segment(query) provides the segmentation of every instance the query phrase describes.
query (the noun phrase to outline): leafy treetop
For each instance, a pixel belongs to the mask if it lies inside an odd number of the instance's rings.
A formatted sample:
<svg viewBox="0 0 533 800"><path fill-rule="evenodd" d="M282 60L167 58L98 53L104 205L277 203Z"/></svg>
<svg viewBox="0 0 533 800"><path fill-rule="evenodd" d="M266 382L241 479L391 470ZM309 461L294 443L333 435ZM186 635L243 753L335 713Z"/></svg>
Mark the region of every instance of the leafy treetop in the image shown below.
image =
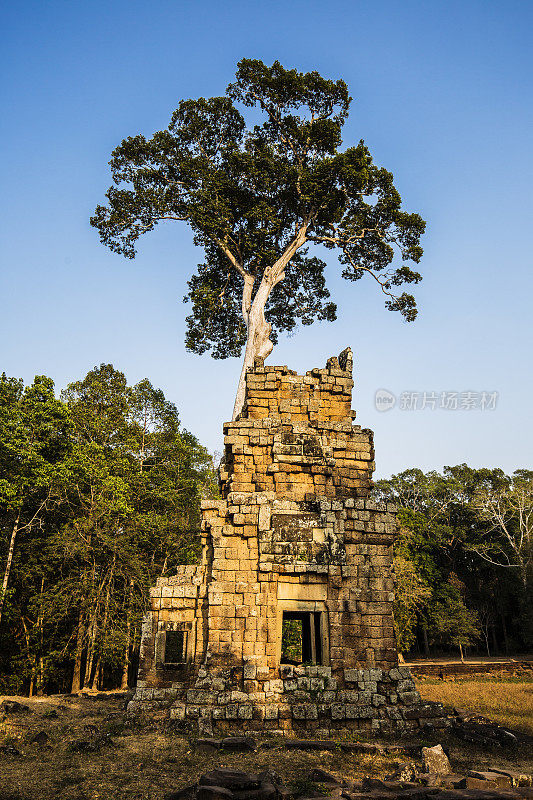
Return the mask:
<svg viewBox="0 0 533 800"><path fill-rule="evenodd" d="M335 320L336 306L330 301L324 275L325 263L313 252L316 244L337 252L345 279L356 281L369 273L386 297L386 306L413 321L417 312L413 296L396 288L422 280L409 264L421 259L420 237L426 225L418 214L404 212L390 172L375 165L364 142L341 151L341 132L351 101L345 81L326 80L316 72L303 73L285 69L277 60L270 68L258 60L244 59L239 62L235 81L228 86L225 97L180 101L168 128L147 139L142 135L126 138L113 152L110 163L114 185L107 192L107 205L99 205L90 221L99 231L102 242L114 251L133 259L138 238L164 220L186 221L206 256L190 280L187 300L193 304L186 335L187 349L199 353L211 350L215 358L239 355L246 344L243 374L255 359L268 356L279 331L291 331L298 320L309 325L316 319ZM245 109L251 109L256 124L246 124Z"/></svg>

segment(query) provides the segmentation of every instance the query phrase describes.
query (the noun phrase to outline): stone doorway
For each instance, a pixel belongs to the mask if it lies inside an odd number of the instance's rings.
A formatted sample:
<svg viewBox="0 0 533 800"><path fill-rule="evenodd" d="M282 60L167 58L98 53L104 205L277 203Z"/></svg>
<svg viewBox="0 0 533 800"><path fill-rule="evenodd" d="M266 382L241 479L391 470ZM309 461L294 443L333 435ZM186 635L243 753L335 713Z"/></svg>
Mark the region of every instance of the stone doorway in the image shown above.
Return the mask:
<svg viewBox="0 0 533 800"><path fill-rule="evenodd" d="M322 643L320 633L320 612L285 611L282 615L282 643L280 664L303 665L322 665Z"/></svg>
<svg viewBox="0 0 533 800"><path fill-rule="evenodd" d="M288 664L295 666L303 665L316 666L329 666L329 639L328 632L327 611L324 603L294 601L282 603L278 611L278 665Z"/></svg>

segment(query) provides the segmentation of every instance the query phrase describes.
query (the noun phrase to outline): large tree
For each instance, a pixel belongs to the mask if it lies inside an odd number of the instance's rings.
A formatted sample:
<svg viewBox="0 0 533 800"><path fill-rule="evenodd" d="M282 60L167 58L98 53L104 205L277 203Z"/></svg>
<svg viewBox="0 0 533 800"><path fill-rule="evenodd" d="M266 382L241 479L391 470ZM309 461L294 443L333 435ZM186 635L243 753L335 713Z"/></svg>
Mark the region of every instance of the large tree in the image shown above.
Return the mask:
<svg viewBox="0 0 533 800"><path fill-rule="evenodd" d="M44 513L51 504L51 488L62 468L63 460L69 448L70 422L66 408L55 398L53 381L45 376L36 376L32 385L24 387L22 381L2 374L0 378L0 552L3 552L4 536L6 540L6 557L0 589L0 623L7 593L17 538L23 533L27 535L40 524Z"/></svg>
<svg viewBox="0 0 533 800"><path fill-rule="evenodd" d="M126 138L113 152L110 162L114 184L107 193L107 205L98 205L90 223L99 230L102 242L114 251L133 259L138 238L164 220L186 221L206 256L188 283L192 312L187 321L186 347L197 354L210 350L216 359L245 353L234 409L234 418L243 406L245 369L269 355L280 331L291 331L297 323L310 324L316 319L335 320L336 306L330 301L324 275L325 263L314 254L316 244L336 251L346 280L359 280L366 272L377 282L390 310L398 310L409 321L417 315L414 296L398 289L402 284L417 283L422 277L408 265L421 259L420 237L426 225L419 215L404 212L390 172L375 165L364 142L341 151L341 132L351 101L345 82L323 79L317 72L305 73L285 69L277 60L270 68L258 60L243 59L238 65L235 82L228 86L225 97L181 101L167 129L147 139L142 135ZM237 105L253 110L248 124Z"/></svg>
<svg viewBox="0 0 533 800"><path fill-rule="evenodd" d="M65 463L64 479L58 487L63 523L58 530L57 547L63 549L65 577L55 588L56 614L70 615L76 627L72 691L79 691L85 662L84 685L97 687L104 664L121 658L126 683L132 630L138 627L148 588L162 572L178 563L195 560L199 543L197 534L200 492L210 479L210 458L194 436L181 428L176 407L145 379L133 387L128 386L125 375L110 364L102 364L89 372L83 380L70 384L63 393L73 424L73 449Z"/></svg>

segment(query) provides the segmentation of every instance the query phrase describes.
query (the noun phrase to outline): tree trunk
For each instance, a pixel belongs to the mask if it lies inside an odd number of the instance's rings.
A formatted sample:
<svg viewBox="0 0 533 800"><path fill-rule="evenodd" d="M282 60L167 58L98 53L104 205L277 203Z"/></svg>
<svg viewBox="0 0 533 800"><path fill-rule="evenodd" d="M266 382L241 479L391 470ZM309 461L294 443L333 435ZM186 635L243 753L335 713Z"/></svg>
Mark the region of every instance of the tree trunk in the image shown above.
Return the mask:
<svg viewBox="0 0 533 800"><path fill-rule="evenodd" d="M101 668L101 655L99 655L97 662L91 687L92 691L98 691L98 685Z"/></svg>
<svg viewBox="0 0 533 800"><path fill-rule="evenodd" d="M130 623L128 618L127 625L126 638L126 642L124 652L123 669L121 683L120 687L122 691L128 689L129 668L130 660L129 656L130 640Z"/></svg>
<svg viewBox="0 0 533 800"><path fill-rule="evenodd" d="M123 669L120 690L128 690L128 681L130 658L131 628L131 618L130 614L131 610L131 596L133 581L130 580L127 599L126 620L126 640L124 652Z"/></svg>
<svg viewBox="0 0 533 800"><path fill-rule="evenodd" d="M232 419L235 420L242 409L245 398L245 378L247 370L254 366L256 359L264 360L272 351L273 345L270 340L271 326L266 320L264 314L265 306L273 286L266 282L262 282L252 303L245 297L248 289L251 297L251 286L245 282L243 293L243 315L247 328L247 339L243 363L239 380Z"/></svg>
<svg viewBox="0 0 533 800"><path fill-rule="evenodd" d="M98 627L97 620L98 603L90 626L90 641L87 656L87 663L85 673L83 688L90 688L90 684L95 650L95 645Z"/></svg>
<svg viewBox="0 0 533 800"><path fill-rule="evenodd" d="M88 613L88 625L87 627L88 641L85 672L83 684L83 688L90 688L90 684L95 651L95 646L98 629L99 593L96 587L96 570L94 562L93 564L91 578L90 595L93 599L93 612L89 619Z"/></svg>
<svg viewBox="0 0 533 800"><path fill-rule="evenodd" d="M37 696L43 696L44 692L44 659L42 654L39 659L39 681L37 693Z"/></svg>
<svg viewBox="0 0 533 800"><path fill-rule="evenodd" d="M34 693L34 687L36 671L36 666L35 662L32 666L32 669L28 695L29 698L33 697Z"/></svg>
<svg viewBox="0 0 533 800"><path fill-rule="evenodd" d="M107 632L107 627L109 607L111 582L113 578L113 570L112 568L106 591L106 596L102 626L102 638L100 650L98 657L93 680L92 687L93 691L98 689L98 682L102 669L102 654L105 644Z"/></svg>
<svg viewBox="0 0 533 800"><path fill-rule="evenodd" d="M303 223L281 256L270 266L265 268L256 293L252 300L253 290L256 279L254 275L246 270L236 262L235 258L223 243L218 243L232 264L243 278L242 314L247 330L247 339L245 353L237 391L232 420L236 419L243 407L245 396L245 382L246 370L254 365L256 359L264 360L271 352L274 344L270 341L271 325L265 320L265 308L270 294L276 285L285 278L285 269L298 249L305 244L309 218L307 218Z"/></svg>
<svg viewBox="0 0 533 800"><path fill-rule="evenodd" d="M77 694L80 692L81 682L81 669L83 649L84 631L84 616L83 609L80 605L79 615L78 617L77 640L74 665L71 689L71 694Z"/></svg>
<svg viewBox="0 0 533 800"><path fill-rule="evenodd" d="M44 578L42 576L40 593L39 612L38 620L37 620L39 632L39 648L40 652L39 659L39 678L37 688L37 696L43 696L44 677L44 657L43 659L44 643L43 616L42 605L42 599L44 591Z"/></svg>
<svg viewBox="0 0 533 800"><path fill-rule="evenodd" d="M499 648L496 636L496 626L494 623L491 627L492 645L493 653L495 654L499 652Z"/></svg>
<svg viewBox="0 0 533 800"><path fill-rule="evenodd" d="M504 646L505 654L509 656L509 645L506 625L505 616L502 611L500 614L502 625L502 630L504 642Z"/></svg>
<svg viewBox="0 0 533 800"><path fill-rule="evenodd" d="M463 649L461 644L459 644L460 655L461 661L462 662L464 663L464 656Z"/></svg>
<svg viewBox="0 0 533 800"><path fill-rule="evenodd" d="M425 656L428 657L430 656L430 650L427 631L425 624L422 624L422 632L423 636L424 652Z"/></svg>
<svg viewBox="0 0 533 800"><path fill-rule="evenodd" d="M4 602L8 584L11 566L13 557L16 538L20 519L21 509L19 509L12 531L4 576L0 593L0 623L1 621Z"/></svg>

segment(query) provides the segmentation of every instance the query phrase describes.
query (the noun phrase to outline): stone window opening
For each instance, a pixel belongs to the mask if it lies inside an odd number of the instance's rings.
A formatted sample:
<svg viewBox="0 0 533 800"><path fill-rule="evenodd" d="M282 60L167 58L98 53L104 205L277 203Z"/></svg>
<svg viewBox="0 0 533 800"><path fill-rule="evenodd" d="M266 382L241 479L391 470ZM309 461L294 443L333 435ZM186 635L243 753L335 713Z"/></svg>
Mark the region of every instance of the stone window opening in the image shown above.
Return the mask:
<svg viewBox="0 0 533 800"><path fill-rule="evenodd" d="M296 665L323 665L323 653L322 630L323 626L322 613L313 611L282 611L282 635L280 663Z"/></svg>
<svg viewBox="0 0 533 800"><path fill-rule="evenodd" d="M186 661L187 645L187 631L181 630L167 630L165 634L164 653L164 665L182 664Z"/></svg>

